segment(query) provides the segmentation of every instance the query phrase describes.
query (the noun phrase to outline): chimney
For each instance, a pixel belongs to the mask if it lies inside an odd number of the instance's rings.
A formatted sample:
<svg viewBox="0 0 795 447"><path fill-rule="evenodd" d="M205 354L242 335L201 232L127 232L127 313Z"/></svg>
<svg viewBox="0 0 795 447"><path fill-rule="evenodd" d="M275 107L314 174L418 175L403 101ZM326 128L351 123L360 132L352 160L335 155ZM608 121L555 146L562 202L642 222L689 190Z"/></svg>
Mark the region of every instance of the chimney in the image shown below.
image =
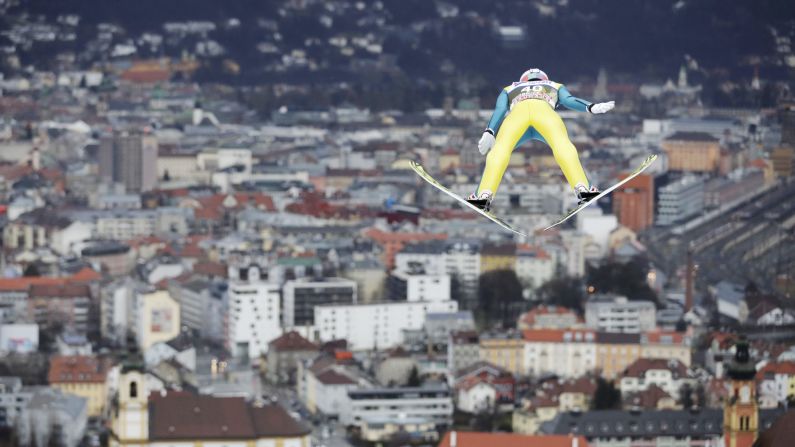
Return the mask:
<svg viewBox="0 0 795 447"><path fill-rule="evenodd" d="M579 447L578 442L579 441L578 436L573 436L572 439L571 447Z"/></svg>
<svg viewBox="0 0 795 447"><path fill-rule="evenodd" d="M451 431L450 436L450 443L449 447L457 447L457 435L456 431Z"/></svg>
<svg viewBox="0 0 795 447"><path fill-rule="evenodd" d="M694 268L691 249L688 248L686 259L685 284L685 312L689 312L692 308L693 304L693 284Z"/></svg>

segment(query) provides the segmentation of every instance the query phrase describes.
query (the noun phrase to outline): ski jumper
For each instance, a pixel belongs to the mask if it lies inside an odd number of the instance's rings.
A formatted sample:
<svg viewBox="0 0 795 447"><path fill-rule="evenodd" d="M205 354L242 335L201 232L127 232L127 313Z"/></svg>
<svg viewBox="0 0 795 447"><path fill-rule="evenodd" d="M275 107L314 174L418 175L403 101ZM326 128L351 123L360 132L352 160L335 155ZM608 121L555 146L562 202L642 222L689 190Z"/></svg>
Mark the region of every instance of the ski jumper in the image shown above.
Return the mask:
<svg viewBox="0 0 795 447"><path fill-rule="evenodd" d="M551 147L555 159L572 188L579 184L590 185L579 160L577 150L569 139L565 125L555 109L559 104L571 110L586 112L591 103L571 95L564 85L550 81L534 80L526 82L516 82L504 88L498 97L495 109L490 119L488 128L494 131L497 140L487 156L485 169L477 193L478 195L487 190L496 193L509 162L512 151L518 146L529 140L543 141Z"/></svg>

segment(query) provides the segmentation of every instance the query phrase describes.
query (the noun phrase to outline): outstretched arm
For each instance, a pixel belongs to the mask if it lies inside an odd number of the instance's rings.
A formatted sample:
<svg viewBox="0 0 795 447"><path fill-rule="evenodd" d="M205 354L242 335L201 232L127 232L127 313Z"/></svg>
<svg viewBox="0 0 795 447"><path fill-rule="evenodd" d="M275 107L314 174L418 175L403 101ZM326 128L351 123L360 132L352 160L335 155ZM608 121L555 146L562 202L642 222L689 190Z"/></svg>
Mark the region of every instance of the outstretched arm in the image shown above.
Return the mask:
<svg viewBox="0 0 795 447"><path fill-rule="evenodd" d="M506 90L503 90L498 97L496 103L495 108L489 121L487 129L492 130L492 134L496 134L505 116L508 111L508 95Z"/></svg>
<svg viewBox="0 0 795 447"><path fill-rule="evenodd" d="M504 89L498 97L495 108L489 121L488 126L483 133L478 143L478 149L481 154L485 155L488 153L495 143L495 136L508 110L508 97L507 93Z"/></svg>
<svg viewBox="0 0 795 447"><path fill-rule="evenodd" d="M558 102L565 107L572 110L584 112L589 112L595 114L599 114L604 113L614 108L615 103L614 101L610 101L602 103L592 103L583 99L573 96L566 87L561 85L558 91Z"/></svg>
<svg viewBox="0 0 795 447"><path fill-rule="evenodd" d="M558 100L559 104L571 110L579 111L584 112L588 111L588 108L592 103L583 99L574 96L570 93L566 87L561 85L558 91Z"/></svg>

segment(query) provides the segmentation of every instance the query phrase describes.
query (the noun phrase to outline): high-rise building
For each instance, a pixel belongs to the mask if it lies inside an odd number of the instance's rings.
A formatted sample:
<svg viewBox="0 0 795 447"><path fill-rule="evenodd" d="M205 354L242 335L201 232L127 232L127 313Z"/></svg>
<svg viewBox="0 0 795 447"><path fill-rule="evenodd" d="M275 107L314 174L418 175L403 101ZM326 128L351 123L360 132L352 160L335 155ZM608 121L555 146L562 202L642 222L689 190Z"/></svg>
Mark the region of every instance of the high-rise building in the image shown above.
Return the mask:
<svg viewBox="0 0 795 447"><path fill-rule="evenodd" d="M660 189L658 212L656 223L661 226L670 225L681 220L695 215L703 211L705 192L704 181L698 177L692 176L686 176L677 181L667 185Z"/></svg>
<svg viewBox="0 0 795 447"><path fill-rule="evenodd" d="M237 357L247 357L252 360L258 359L261 355L267 353L269 343L283 334L279 319L280 313L280 285L266 282L260 278L259 269L251 266L247 273L247 279L242 279L237 269L231 268L228 295L229 311L227 324L226 347Z"/></svg>
<svg viewBox="0 0 795 447"><path fill-rule="evenodd" d="M101 139L99 151L99 174L104 181L124 184L127 191L142 192L151 190L156 186L157 176L157 166L158 144L155 136L143 133L115 132L111 135L107 135Z"/></svg>
<svg viewBox="0 0 795 447"><path fill-rule="evenodd" d="M355 304L357 300L357 286L354 281L342 278L331 277L333 278L301 278L287 281L283 287L283 324L284 328L296 329L309 339L313 338L310 328L315 324L315 307L319 305L343 304Z"/></svg>
<svg viewBox="0 0 795 447"><path fill-rule="evenodd" d="M629 228L634 231L640 231L652 225L654 216L654 176L647 174L641 174L636 177L625 184L614 193L614 212L618 218L620 224ZM621 181L630 174L626 173L621 175Z"/></svg>

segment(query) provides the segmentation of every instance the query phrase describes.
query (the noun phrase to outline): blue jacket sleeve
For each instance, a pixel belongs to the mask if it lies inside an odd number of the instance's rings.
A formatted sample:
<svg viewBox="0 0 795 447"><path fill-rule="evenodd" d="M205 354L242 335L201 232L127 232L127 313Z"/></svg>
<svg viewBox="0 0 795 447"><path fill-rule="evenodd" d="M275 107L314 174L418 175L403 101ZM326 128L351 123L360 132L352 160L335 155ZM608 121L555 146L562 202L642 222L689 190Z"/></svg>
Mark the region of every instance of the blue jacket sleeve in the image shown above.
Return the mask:
<svg viewBox="0 0 795 447"><path fill-rule="evenodd" d="M578 98L572 95L571 94L566 87L561 85L558 91L558 103L569 109L584 112L588 111L588 108L592 103L588 101Z"/></svg>
<svg viewBox="0 0 795 447"><path fill-rule="evenodd" d="M507 91L503 90L498 97L495 108L488 124L488 128L494 131L495 136L508 110L508 98Z"/></svg>

